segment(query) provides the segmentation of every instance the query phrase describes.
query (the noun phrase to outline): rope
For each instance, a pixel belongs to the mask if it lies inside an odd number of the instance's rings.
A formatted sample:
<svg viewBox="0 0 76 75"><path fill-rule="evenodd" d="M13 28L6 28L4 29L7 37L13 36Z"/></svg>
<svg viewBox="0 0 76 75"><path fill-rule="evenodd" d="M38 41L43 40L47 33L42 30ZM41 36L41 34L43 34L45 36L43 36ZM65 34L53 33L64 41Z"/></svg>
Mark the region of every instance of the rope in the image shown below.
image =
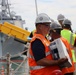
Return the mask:
<svg viewBox="0 0 76 75"><path fill-rule="evenodd" d="M20 56L25 52L27 52L27 50L24 51L19 53L10 57L13 57L11 58L15 57ZM7 57L6 56L2 56L1 58L0 56L0 59L6 59Z"/></svg>

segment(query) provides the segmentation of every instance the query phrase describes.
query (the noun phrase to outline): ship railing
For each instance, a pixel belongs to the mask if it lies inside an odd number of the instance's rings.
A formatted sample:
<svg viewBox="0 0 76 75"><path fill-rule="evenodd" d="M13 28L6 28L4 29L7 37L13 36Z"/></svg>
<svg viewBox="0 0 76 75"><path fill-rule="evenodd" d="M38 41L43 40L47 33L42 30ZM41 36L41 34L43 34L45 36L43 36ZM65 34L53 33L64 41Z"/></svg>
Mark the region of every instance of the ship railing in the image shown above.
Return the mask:
<svg viewBox="0 0 76 75"><path fill-rule="evenodd" d="M19 56L24 57L24 60L19 64L17 64L17 63L10 60L11 56L10 55L8 52L7 57L6 56L2 56L1 59L2 61L2 59L6 59L7 61L7 69L1 68L0 69L0 75L29 75L29 66L26 67L25 65L25 68L24 68L23 64L26 63L26 66L28 64L27 60L27 56L23 56L22 54L27 51L28 50L24 51L13 56L12 57L15 57L19 55ZM19 67L15 68L17 69L14 69L11 67L13 63L14 64ZM23 68L26 69L24 71L25 72L21 71L17 71L21 68ZM26 70L27 70L27 72L25 71ZM3 73L2 71L3 69ZM2 66L3 66L3 65L2 64Z"/></svg>

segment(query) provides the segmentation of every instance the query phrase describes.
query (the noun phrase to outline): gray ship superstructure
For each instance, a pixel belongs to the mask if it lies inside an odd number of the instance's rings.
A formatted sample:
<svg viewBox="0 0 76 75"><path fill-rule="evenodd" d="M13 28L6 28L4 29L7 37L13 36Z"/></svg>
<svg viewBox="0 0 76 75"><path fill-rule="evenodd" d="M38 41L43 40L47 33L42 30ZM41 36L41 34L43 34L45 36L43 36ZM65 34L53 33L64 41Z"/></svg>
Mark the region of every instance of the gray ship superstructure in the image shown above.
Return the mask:
<svg viewBox="0 0 76 75"><path fill-rule="evenodd" d="M3 53L1 54L3 55L0 54L0 56L4 56L5 55L8 53L12 55L14 55L18 53L19 52L23 51L24 47L25 46L21 43L14 40L15 39L11 37L7 37L9 36L2 33L0 33L0 53ZM1 4L0 18L0 23L2 24L7 21L8 22L14 24L12 25L16 25L22 28L23 28L24 19L23 21L21 17L22 16L15 16L14 13L13 14L10 10L10 7L8 1L9 0L1 0L0 6Z"/></svg>
<svg viewBox="0 0 76 75"><path fill-rule="evenodd" d="M19 42L15 40L14 39L13 37L6 35L2 33L0 33L0 70L2 66L6 69L7 69L8 73L9 73L9 66L7 64L7 59L3 57L7 56L7 54L11 55L11 60L13 60L18 63L20 64L22 59L23 60L25 59L19 55L18 54L22 52L25 48L25 45L20 42ZM2 23L7 22L17 26L23 28L23 24L25 23L24 20L22 20L21 16L18 16L14 15L14 12L11 12L10 9L10 3L9 5L8 0L0 0L0 24L4 24ZM15 69L17 68L17 65L12 64L12 68ZM19 72L24 70L23 66L22 68L20 68ZM20 73L18 74L14 74L16 75L20 75L19 74L21 75L24 75ZM24 63L23 65L25 65ZM9 75L11 74L7 74ZM15 56L17 57L14 57Z"/></svg>

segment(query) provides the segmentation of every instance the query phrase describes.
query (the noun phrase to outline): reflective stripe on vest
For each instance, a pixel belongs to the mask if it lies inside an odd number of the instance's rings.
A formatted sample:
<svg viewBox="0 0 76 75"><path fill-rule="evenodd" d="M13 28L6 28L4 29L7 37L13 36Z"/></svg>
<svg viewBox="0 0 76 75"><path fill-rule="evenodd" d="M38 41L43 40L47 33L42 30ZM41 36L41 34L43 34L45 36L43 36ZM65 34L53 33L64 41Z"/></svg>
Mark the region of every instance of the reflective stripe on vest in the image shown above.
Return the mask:
<svg viewBox="0 0 76 75"><path fill-rule="evenodd" d="M44 68L46 66L32 66L28 68L30 68L30 70L36 70Z"/></svg>
<svg viewBox="0 0 76 75"><path fill-rule="evenodd" d="M51 51L50 51L46 53L46 57L47 56L51 54ZM29 58L35 59L34 58L34 56L29 54Z"/></svg>
<svg viewBox="0 0 76 75"><path fill-rule="evenodd" d="M74 47L72 43L73 37L73 33L71 33L70 40L70 45L73 50ZM74 41L75 41L75 40L74 39Z"/></svg>

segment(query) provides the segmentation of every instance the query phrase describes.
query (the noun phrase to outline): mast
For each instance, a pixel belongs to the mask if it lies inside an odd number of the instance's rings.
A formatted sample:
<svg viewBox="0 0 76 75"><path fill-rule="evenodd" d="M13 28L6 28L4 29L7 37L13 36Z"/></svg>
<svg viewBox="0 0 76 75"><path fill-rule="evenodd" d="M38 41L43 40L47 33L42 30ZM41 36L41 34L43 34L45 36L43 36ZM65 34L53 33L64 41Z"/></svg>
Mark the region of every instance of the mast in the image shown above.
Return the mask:
<svg viewBox="0 0 76 75"><path fill-rule="evenodd" d="M4 19L10 19L11 17L9 6L8 0L1 0L1 5L0 3L1 7L0 18L1 19L3 20Z"/></svg>
<svg viewBox="0 0 76 75"><path fill-rule="evenodd" d="M35 0L35 4L36 10L36 14L38 17L38 9L37 4L37 0Z"/></svg>
<svg viewBox="0 0 76 75"><path fill-rule="evenodd" d="M0 3L1 8L0 15L0 23L4 23L6 21L15 25L17 25L22 28L23 28L23 24L25 24L25 20L22 20L21 16L17 15L16 16L14 11L11 12L10 9L10 3L9 5L8 0L1 0Z"/></svg>

